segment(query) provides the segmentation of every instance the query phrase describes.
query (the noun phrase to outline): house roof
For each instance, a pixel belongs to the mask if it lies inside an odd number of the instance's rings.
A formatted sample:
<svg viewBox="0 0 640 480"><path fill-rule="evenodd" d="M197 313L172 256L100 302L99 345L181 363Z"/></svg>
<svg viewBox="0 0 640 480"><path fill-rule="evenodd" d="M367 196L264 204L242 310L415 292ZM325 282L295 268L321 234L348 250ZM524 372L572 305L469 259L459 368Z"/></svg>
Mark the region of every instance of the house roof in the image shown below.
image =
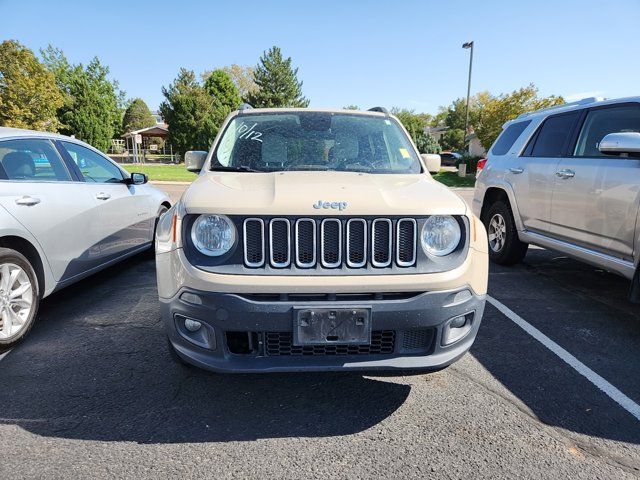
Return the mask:
<svg viewBox="0 0 640 480"><path fill-rule="evenodd" d="M157 125L133 131L125 133L122 138L129 138L135 135L139 134L145 137L166 137L168 134L168 126L165 124L161 125Z"/></svg>

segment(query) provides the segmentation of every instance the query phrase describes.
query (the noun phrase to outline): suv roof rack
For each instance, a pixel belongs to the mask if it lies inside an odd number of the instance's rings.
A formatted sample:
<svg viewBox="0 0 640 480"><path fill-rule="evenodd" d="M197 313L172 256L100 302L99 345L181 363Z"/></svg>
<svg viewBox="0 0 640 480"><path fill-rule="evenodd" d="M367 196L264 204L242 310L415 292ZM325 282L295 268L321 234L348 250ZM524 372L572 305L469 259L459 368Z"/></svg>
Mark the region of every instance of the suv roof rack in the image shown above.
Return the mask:
<svg viewBox="0 0 640 480"><path fill-rule="evenodd" d="M389 111L385 108L380 106L376 106L369 109L367 110L373 112L378 112L383 113L387 115L389 115Z"/></svg>
<svg viewBox="0 0 640 480"><path fill-rule="evenodd" d="M517 119L525 118L534 114L542 113L552 111L563 108L573 106L585 105L605 100L601 97L588 97L576 101L553 106L529 112L526 112L518 116Z"/></svg>

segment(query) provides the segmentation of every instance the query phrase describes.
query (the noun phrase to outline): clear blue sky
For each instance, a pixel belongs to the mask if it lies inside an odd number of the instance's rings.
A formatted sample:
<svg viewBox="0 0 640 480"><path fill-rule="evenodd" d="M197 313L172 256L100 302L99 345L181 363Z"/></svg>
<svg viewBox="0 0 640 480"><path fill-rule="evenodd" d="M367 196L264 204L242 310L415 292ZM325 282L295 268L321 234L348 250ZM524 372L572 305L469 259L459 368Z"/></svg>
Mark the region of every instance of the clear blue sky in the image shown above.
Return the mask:
<svg viewBox="0 0 640 480"><path fill-rule="evenodd" d="M292 1L223 1L199 2L158 0L59 2L0 0L1 39L16 39L36 51L50 43L62 49L72 62L86 62L96 54L111 70L111 74L131 98L142 97L154 110L162 100L161 87L170 84L181 66L200 72L233 63L255 65L262 51L276 44L292 59L304 83L303 90L314 107L340 107L351 104L367 107L376 105L405 107L431 113L466 93L468 51L460 48L464 41L475 40L472 92L487 90L493 93L507 92L533 82L544 95L559 94L572 98L595 95L616 97L640 94L639 28L640 0L603 1L511 1L507 2L322 0L314 2Z"/></svg>

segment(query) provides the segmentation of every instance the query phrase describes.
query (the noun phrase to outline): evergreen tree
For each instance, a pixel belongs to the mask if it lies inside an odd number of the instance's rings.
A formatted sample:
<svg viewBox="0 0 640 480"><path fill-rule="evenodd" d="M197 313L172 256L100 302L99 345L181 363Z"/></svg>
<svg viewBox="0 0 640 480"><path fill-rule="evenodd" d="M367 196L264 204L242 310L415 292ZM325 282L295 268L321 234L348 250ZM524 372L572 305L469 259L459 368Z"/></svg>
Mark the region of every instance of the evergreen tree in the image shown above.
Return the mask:
<svg viewBox="0 0 640 480"><path fill-rule="evenodd" d="M215 119L212 98L198 82L193 71L182 68L173 83L167 88L163 87L162 92L165 98L160 107L160 112L169 128L169 140L180 154L193 149L208 150L217 132L219 125Z"/></svg>
<svg viewBox="0 0 640 480"><path fill-rule="evenodd" d="M81 64L75 65L70 64L62 52L50 46L47 50L42 52L43 61L49 70L55 75L58 86L63 93L64 102L57 112L58 118L62 125L60 130L63 134L72 135L81 140L86 142L103 151L109 148L111 141L121 128L124 98L124 92L120 91L117 82L112 81L108 78L109 68L103 65L97 57L93 58L86 67Z"/></svg>
<svg viewBox="0 0 640 480"><path fill-rule="evenodd" d="M416 141L416 145L420 153L435 154L439 154L442 150L440 145L436 139L430 134L423 131L418 136Z"/></svg>
<svg viewBox="0 0 640 480"><path fill-rule="evenodd" d="M0 125L11 127L50 131L57 132L59 125L56 112L63 102L63 97L56 83L54 75L45 68L34 55L33 52L16 41L9 40L0 43Z"/></svg>
<svg viewBox="0 0 640 480"><path fill-rule="evenodd" d="M223 69L217 69L210 74L204 84L204 89L213 99L213 112L216 122L220 125L231 111L236 110L240 105L242 101L238 89L229 75Z"/></svg>
<svg viewBox="0 0 640 480"><path fill-rule="evenodd" d="M290 56L284 60L280 48L274 46L263 54L254 71L254 80L258 88L254 91L247 94L246 101L254 107L272 108L277 107L305 107L309 106L309 100L302 95L302 88L303 82L297 79L298 68L292 69Z"/></svg>
<svg viewBox="0 0 640 480"><path fill-rule="evenodd" d="M122 124L122 128L124 132L134 131L156 125L156 120L145 102L139 98L135 98L127 108L124 113Z"/></svg>

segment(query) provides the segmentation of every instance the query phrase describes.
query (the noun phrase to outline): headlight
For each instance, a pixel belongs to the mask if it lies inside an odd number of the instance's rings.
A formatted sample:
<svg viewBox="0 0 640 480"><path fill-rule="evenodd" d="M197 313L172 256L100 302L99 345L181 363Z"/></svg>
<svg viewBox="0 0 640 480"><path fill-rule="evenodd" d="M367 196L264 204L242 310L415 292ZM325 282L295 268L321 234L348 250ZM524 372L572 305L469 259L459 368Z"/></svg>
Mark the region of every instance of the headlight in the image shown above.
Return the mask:
<svg viewBox="0 0 640 480"><path fill-rule="evenodd" d="M227 216L219 215L202 215L197 218L192 227L191 238L196 249L207 256L220 256L226 253L233 247L236 237L236 231L234 226Z"/></svg>
<svg viewBox="0 0 640 480"><path fill-rule="evenodd" d="M437 256L443 256L447 255L455 250L459 243L461 238L461 229L456 219L450 216L431 216L424 223L421 234L421 242L425 253Z"/></svg>

